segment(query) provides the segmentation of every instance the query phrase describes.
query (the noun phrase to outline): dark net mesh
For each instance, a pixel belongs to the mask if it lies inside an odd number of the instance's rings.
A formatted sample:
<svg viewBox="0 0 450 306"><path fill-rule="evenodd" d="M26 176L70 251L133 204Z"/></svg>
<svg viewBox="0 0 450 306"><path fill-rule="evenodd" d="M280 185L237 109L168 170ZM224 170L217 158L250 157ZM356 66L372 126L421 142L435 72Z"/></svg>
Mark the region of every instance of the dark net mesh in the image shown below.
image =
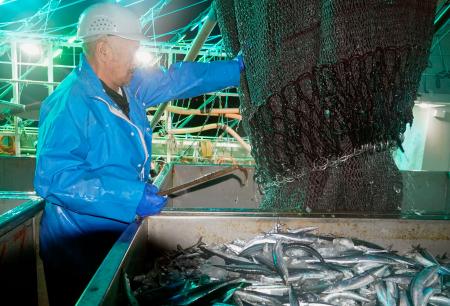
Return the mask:
<svg viewBox="0 0 450 306"><path fill-rule="evenodd" d="M431 40L435 1L423 0L334 0L288 0L280 1L258 0L216 0L215 5L218 19L225 45L232 57L242 50L246 67L241 87L241 100L244 125L250 137L253 155L257 166L256 178L266 195L260 207L283 209L310 209L314 211L363 211L384 212L395 211L402 200L402 180L390 152L401 144L401 135L413 120L412 107L421 74L426 65Z"/></svg>

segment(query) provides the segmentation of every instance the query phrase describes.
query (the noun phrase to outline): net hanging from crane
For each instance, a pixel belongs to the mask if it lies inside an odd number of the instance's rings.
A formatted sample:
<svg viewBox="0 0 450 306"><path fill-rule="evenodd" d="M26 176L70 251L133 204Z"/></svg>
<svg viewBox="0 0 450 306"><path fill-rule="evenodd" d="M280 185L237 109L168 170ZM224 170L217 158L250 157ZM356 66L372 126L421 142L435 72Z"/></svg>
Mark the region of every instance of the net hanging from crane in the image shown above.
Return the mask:
<svg viewBox="0 0 450 306"><path fill-rule="evenodd" d="M225 47L230 56L235 56L242 49L246 69L241 86L241 104L244 126L250 138L253 156L257 165L256 178L265 195L260 207L274 209L303 209L315 211L332 211L355 212L360 211L383 212L395 211L402 200L402 178L391 156L392 150L401 146L402 133L413 120L412 109L422 71L426 67L431 40L435 0L334 0L287 0L283 1L263 0L216 0L214 4Z"/></svg>

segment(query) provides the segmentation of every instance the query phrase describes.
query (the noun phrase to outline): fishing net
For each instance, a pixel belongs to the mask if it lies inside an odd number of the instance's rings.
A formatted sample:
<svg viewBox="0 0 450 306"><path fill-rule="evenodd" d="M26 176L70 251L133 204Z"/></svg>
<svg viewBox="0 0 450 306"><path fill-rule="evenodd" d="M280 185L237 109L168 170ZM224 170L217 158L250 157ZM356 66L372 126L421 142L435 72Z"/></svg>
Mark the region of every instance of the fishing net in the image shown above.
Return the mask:
<svg viewBox="0 0 450 306"><path fill-rule="evenodd" d="M401 138L407 124L413 124L412 108L421 74L427 63L429 47L431 42L435 1L425 0L352 0L292 0L286 1L216 0L215 7L225 46L230 56L235 56L242 49L246 68L241 86L241 104L244 126L250 138L253 156L257 164L256 178L265 195L261 208L296 209L310 209L314 211L360 211L383 212L395 211L402 202L402 178L391 157L391 151L401 145Z"/></svg>

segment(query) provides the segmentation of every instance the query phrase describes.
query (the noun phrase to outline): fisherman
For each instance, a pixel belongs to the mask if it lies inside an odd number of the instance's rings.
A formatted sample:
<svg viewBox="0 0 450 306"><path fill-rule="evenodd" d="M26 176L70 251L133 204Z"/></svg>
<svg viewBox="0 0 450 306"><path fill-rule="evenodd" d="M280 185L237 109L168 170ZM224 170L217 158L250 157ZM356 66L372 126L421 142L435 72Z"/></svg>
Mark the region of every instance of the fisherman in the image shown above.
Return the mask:
<svg viewBox="0 0 450 306"><path fill-rule="evenodd" d="M158 214L167 203L167 199L157 194L158 188L147 181L150 172L152 133L146 114L146 108L174 99L188 98L230 87L239 85L243 63L241 57L233 60L207 63L176 63L167 71L160 69L135 69L134 57L141 41L147 38L142 34L139 19L128 9L112 3L101 3L90 6L81 14L78 25L78 37L83 43L83 52L79 64L44 102L41 108L36 170L34 184L37 193L46 200L40 228L40 254L43 259L49 297L51 305L73 305L107 253L127 225L134 221L136 215L142 217Z"/></svg>

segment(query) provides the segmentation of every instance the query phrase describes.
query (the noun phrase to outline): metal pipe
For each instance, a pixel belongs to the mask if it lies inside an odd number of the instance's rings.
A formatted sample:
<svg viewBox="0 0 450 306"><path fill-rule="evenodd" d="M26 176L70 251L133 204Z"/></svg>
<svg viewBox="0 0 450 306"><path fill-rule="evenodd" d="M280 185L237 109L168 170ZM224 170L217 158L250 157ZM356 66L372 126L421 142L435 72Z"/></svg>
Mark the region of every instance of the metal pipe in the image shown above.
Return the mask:
<svg viewBox="0 0 450 306"><path fill-rule="evenodd" d="M177 134L184 134L195 133L219 128L225 131L238 141L243 148L248 152L250 153L251 151L251 146L244 141L236 132L227 125L223 124L219 124L213 123L215 124L208 124L203 126L190 128L174 129L173 129L167 132L172 135Z"/></svg>
<svg viewBox="0 0 450 306"><path fill-rule="evenodd" d="M217 23L217 20L214 8L212 6L203 25L201 29L198 33L189 51L184 60L185 61L194 61L203 45L209 36L213 29Z"/></svg>
<svg viewBox="0 0 450 306"><path fill-rule="evenodd" d="M27 105L13 103L0 101L0 110L3 108L9 110L3 113L3 115L5 115L23 117L29 119L31 119L38 120L39 110L41 105L41 101L31 103ZM2 114L1 111L0 114Z"/></svg>
<svg viewBox="0 0 450 306"><path fill-rule="evenodd" d="M212 96L202 103L202 105L197 109L201 109L204 108L213 101L214 101L215 97L216 96ZM182 128L186 126L194 116L195 115L189 115L179 126L179 128Z"/></svg>
<svg viewBox="0 0 450 306"><path fill-rule="evenodd" d="M242 117L239 113L239 109L237 108L212 109L208 110L208 112L202 112L201 110L197 109L189 109L170 105L167 107L167 111L178 114L185 115L189 115L212 116L219 116L223 115L227 118L240 120L243 118Z"/></svg>
<svg viewBox="0 0 450 306"><path fill-rule="evenodd" d="M206 40L212 31L217 22L215 11L212 6L203 25L196 37L187 55L185 56L184 61L191 61L195 60L195 59ZM154 128L159 121L166 108L168 104L167 102L160 105L154 115L151 122L151 127Z"/></svg>
<svg viewBox="0 0 450 306"><path fill-rule="evenodd" d="M233 114L240 114L240 112L239 108L217 108L209 109L208 111L204 112L198 109L191 109L174 106L168 106L167 110L175 113L184 114L192 114L206 115L210 114L212 115Z"/></svg>

